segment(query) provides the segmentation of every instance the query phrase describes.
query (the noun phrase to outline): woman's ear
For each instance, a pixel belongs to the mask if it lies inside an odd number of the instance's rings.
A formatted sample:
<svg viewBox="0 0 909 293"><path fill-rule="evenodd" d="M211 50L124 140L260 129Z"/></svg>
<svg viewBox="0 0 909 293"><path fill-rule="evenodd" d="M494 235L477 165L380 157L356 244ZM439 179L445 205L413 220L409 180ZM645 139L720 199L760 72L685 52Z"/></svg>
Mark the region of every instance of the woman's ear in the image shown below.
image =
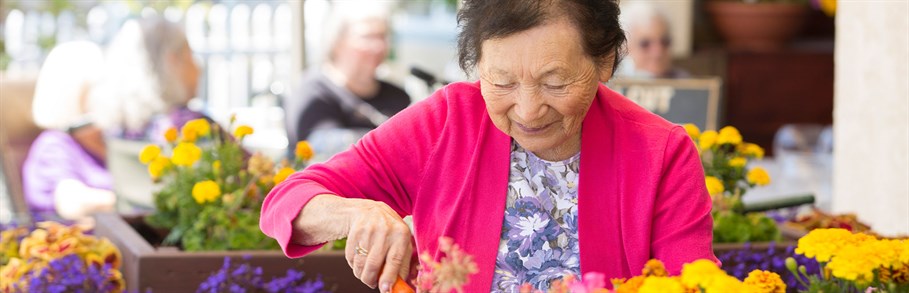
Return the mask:
<svg viewBox="0 0 909 293"><path fill-rule="evenodd" d="M598 68L599 81L603 83L607 82L612 78L615 66L617 66L617 61L615 57L617 53L613 53L606 56L600 57L601 59L597 60L600 65Z"/></svg>

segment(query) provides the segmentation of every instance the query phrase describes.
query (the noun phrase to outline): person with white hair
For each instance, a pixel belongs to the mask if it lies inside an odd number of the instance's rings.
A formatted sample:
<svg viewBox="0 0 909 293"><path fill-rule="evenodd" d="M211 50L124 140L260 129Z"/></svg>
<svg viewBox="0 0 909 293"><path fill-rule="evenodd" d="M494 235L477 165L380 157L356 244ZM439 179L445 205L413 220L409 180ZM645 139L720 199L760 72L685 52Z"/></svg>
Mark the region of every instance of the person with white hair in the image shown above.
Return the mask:
<svg viewBox="0 0 909 293"><path fill-rule="evenodd" d="M196 94L200 74L200 70L195 61L184 31L177 23L156 16L126 22L112 40L107 49L103 76L98 85L92 90L90 99L94 108L107 114L96 118L96 123L111 137L133 140L162 141L164 131L171 127L181 127L186 121L205 117L200 113L189 110L186 105Z"/></svg>
<svg viewBox="0 0 909 293"><path fill-rule="evenodd" d="M32 110L34 120L39 127L45 129L32 144L22 170L24 193L31 213L38 219L57 218L78 219L90 212L113 209L115 197L111 191L112 179L105 167L105 156L106 150L101 130L93 124L93 114L87 102L87 94L100 75L99 66L103 61L101 49L91 42L79 41L59 45L52 50L45 61L37 79Z"/></svg>
<svg viewBox="0 0 909 293"><path fill-rule="evenodd" d="M410 97L399 87L377 79L376 71L389 52L389 13L387 4L362 1L333 1L324 34L324 64L305 73L297 89L283 100L288 138L291 144L301 140L309 140L318 155L325 157L344 150L367 132L375 128L389 117L406 108L410 103Z"/></svg>
<svg viewBox="0 0 909 293"><path fill-rule="evenodd" d="M643 2L632 2L622 9L621 21L628 38L627 49L630 57L621 64L617 72L617 76L637 78L684 78L690 76L686 71L673 67L671 51L672 40L670 32L671 24L667 16L660 10L649 3Z"/></svg>

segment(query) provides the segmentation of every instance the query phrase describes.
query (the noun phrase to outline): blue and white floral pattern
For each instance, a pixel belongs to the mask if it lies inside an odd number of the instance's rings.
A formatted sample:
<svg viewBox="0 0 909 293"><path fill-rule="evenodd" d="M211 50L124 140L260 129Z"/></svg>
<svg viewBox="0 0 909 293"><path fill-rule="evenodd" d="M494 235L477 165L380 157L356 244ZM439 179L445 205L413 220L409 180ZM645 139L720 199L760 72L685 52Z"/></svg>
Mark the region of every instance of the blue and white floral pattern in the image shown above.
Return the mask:
<svg viewBox="0 0 909 293"><path fill-rule="evenodd" d="M560 162L550 162L539 158L512 141L510 172L505 212L492 289L496 292L517 292L522 284L529 283L537 289L544 291L549 288L551 282L569 275L580 275L577 217L577 194L580 154Z"/></svg>

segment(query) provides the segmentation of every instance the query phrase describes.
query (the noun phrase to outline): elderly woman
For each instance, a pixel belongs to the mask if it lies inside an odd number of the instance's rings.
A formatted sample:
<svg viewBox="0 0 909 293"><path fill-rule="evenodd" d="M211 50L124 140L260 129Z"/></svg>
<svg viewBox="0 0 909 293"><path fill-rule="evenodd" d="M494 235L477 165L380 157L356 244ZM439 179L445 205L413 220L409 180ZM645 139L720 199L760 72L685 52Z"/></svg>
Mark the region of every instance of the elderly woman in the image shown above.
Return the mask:
<svg viewBox="0 0 909 293"><path fill-rule="evenodd" d="M673 67L671 50L672 42L669 18L661 11L650 3L642 1L629 3L622 15L622 24L628 35L628 50L630 59L621 64L617 73L621 77L644 78L687 78L691 74L681 69Z"/></svg>
<svg viewBox="0 0 909 293"><path fill-rule="evenodd" d="M187 110L187 104L196 94L200 74L200 70L195 61L182 28L177 24L160 17L149 17L137 21L133 20L126 22L111 42L106 52L105 75L91 93L91 100L97 110L108 112L95 120L110 136L133 140L162 140L164 131L171 126L179 127L189 120L203 117L200 113Z"/></svg>
<svg viewBox="0 0 909 293"><path fill-rule="evenodd" d="M410 98L402 89L390 83L377 79L376 71L388 55L388 12L386 3L368 1L333 1L330 15L325 34L325 62L318 68L311 70L305 74L296 90L286 97L283 102L286 113L286 126L289 141L309 140L321 161L338 152L345 150L365 134L410 104Z"/></svg>
<svg viewBox="0 0 909 293"><path fill-rule="evenodd" d="M367 135L350 150L295 174L275 188L265 200L260 225L265 233L278 240L288 257L299 257L311 252L327 241L347 237L346 255L355 275L365 283L386 292L398 274L405 276L412 258L412 234L400 217L412 214L416 249L438 257L439 236L449 236L475 258L479 269L465 288L466 292L495 291L513 292L523 282L545 290L553 280L589 272L603 272L607 278L629 277L640 272L646 261L655 257L664 261L671 272L679 273L683 263L703 258L713 260L711 207L697 150L683 128L650 113L600 83L610 79L625 38L618 22L619 10L616 1L554 0L550 1L468 0L459 13L460 33L458 47L463 69L477 68L479 82L453 84L397 115Z"/></svg>
<svg viewBox="0 0 909 293"><path fill-rule="evenodd" d="M93 118L101 113L92 113L88 104L87 93L101 74L99 66L103 61L101 49L94 43L83 41L60 44L52 50L43 64L37 80L32 110L35 123L45 129L32 144L22 169L23 191L31 213L38 219L53 219L58 216L69 219L79 219L94 211L113 209L115 197L112 191L112 177L105 167L106 149L101 130L93 124Z"/></svg>

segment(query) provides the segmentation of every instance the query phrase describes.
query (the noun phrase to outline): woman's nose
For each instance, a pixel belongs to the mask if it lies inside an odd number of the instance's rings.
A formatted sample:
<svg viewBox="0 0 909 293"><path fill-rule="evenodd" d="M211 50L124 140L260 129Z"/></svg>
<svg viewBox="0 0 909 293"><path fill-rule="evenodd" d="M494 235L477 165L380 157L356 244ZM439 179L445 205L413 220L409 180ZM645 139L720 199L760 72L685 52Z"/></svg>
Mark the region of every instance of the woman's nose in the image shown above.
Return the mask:
<svg viewBox="0 0 909 293"><path fill-rule="evenodd" d="M532 127L538 125L533 125L532 123L543 117L546 112L546 106L543 102L543 99L538 90L534 88L523 88L518 91L515 106L515 113L522 122L528 124Z"/></svg>

